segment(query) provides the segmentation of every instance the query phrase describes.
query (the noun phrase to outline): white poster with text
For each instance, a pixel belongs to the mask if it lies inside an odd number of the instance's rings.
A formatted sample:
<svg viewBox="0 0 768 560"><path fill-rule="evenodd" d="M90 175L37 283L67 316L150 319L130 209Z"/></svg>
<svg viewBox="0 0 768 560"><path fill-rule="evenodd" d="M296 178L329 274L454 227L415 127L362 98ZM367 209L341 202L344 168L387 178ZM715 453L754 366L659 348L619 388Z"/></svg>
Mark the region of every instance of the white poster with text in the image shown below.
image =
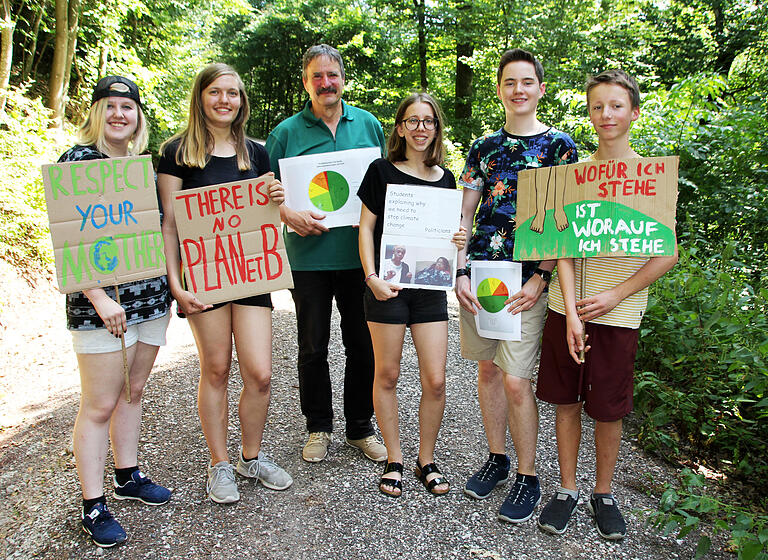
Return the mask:
<svg viewBox="0 0 768 560"><path fill-rule="evenodd" d="M361 202L357 194L360 183L371 162L381 157L380 147L372 147L313 154L280 159L279 163L281 179L285 189L285 204L290 208L297 211L309 211L325 216L320 222L328 228L355 225L359 225Z"/></svg>
<svg viewBox="0 0 768 560"><path fill-rule="evenodd" d="M380 254L379 277L391 283L406 288L418 288L448 291L454 288L457 249L450 239L459 230L460 222L462 193L458 190L426 186L388 184L387 189Z"/></svg>

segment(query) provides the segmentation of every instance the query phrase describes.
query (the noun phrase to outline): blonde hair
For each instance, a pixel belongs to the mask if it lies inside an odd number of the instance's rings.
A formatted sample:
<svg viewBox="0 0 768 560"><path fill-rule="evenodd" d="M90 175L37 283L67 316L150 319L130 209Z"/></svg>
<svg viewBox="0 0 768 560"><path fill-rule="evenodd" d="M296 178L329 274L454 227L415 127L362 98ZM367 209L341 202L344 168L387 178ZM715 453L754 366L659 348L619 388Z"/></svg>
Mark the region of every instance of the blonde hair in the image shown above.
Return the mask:
<svg viewBox="0 0 768 560"><path fill-rule="evenodd" d="M100 152L107 154L109 150L109 146L105 139L106 117L106 111L110 97L105 97L92 104L85 122L81 126L77 134L77 143L81 145L95 145ZM149 129L147 121L140 104L132 100L130 101L136 104L137 112L137 126L129 142L128 155L136 155L142 153L147 147L149 136Z"/></svg>
<svg viewBox="0 0 768 560"><path fill-rule="evenodd" d="M427 166L443 165L445 152L442 132L445 121L445 117L439 104L430 94L422 92L412 94L401 102L396 112L395 123L387 142L387 159L392 162L406 161L406 140L398 134L397 127L401 124L408 107L419 102L427 104L431 107L436 120L435 135L427 150L424 162Z"/></svg>
<svg viewBox="0 0 768 560"><path fill-rule="evenodd" d="M208 162L214 147L214 140L206 125L207 121L203 108L202 95L205 89L218 78L224 75L232 75L237 82L241 103L239 111L231 125L231 134L234 141L238 167L241 172L251 169L251 161L245 141L245 126L250 114L250 107L244 85L238 73L228 65L220 63L207 64L196 76L190 95L188 124L184 129L167 140L160 147L161 156L167 145L177 139L181 140L176 150L175 159L177 164L189 167L204 168Z"/></svg>

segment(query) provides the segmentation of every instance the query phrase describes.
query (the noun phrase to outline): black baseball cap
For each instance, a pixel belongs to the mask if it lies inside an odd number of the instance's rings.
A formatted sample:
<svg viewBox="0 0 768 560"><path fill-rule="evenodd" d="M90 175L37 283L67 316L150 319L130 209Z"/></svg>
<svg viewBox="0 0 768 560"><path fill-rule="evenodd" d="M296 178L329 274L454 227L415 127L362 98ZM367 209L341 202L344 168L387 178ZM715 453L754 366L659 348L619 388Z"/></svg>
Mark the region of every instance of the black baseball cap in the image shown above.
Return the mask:
<svg viewBox="0 0 768 560"><path fill-rule="evenodd" d="M141 106L139 90L138 86L134 82L127 78L119 76L107 76L98 80L92 95L92 104L102 98L111 96L128 98L133 100Z"/></svg>

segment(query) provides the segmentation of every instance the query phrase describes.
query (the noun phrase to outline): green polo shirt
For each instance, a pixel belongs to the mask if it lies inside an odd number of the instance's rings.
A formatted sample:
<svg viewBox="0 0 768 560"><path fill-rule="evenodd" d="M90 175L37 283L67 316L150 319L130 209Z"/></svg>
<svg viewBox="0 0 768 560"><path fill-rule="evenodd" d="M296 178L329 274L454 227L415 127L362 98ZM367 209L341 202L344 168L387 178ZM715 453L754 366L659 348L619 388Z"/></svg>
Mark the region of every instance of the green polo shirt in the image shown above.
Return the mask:
<svg viewBox="0 0 768 560"><path fill-rule="evenodd" d="M383 155L385 151L385 140L381 124L367 111L350 106L342 101L343 112L334 137L323 121L311 112L311 101L307 101L303 110L278 124L267 138L266 147L269 154L271 168L279 179L279 160L283 158L359 148L380 147ZM284 230L286 247L291 267L295 270L341 270L361 267L358 249L358 228L347 226L331 228L329 232L316 236L302 237L296 233Z"/></svg>

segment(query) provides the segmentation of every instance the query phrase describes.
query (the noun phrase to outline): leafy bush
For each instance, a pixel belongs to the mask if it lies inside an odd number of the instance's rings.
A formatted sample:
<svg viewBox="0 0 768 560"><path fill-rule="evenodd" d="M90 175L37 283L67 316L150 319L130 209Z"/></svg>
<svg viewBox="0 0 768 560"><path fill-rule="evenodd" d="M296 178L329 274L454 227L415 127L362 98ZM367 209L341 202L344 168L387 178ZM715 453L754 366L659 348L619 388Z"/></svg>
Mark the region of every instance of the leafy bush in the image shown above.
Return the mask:
<svg viewBox="0 0 768 560"><path fill-rule="evenodd" d="M709 494L703 475L695 473L688 469L683 469L680 474L680 486L678 490L667 486L660 499L659 510L648 513L648 522L666 535L676 531L679 538L683 538L701 527L703 521L709 522L715 533L730 532L730 545L736 552L739 560L768 560L768 516L758 514L725 500L717 499ZM694 558L701 558L711 548L711 538L706 534L700 534Z"/></svg>
<svg viewBox="0 0 768 560"><path fill-rule="evenodd" d="M704 257L694 248L681 248L680 263L652 287L648 310L641 329L641 342L637 363L639 373L635 383L636 408L641 418L639 437L642 443L665 454L683 451L715 459L719 468L757 483L768 475L768 319L765 314L768 292L764 289L756 292L735 273L740 267L733 257L733 244L728 244L721 254Z"/></svg>
<svg viewBox="0 0 768 560"><path fill-rule="evenodd" d="M23 276L30 280L41 274L50 275L52 271L53 253L50 240L40 165L56 161L64 146L72 144L71 134L55 129L49 129L49 110L42 106L41 99L28 99L21 88L11 88L0 134L0 230L4 233L0 238L0 257L16 267Z"/></svg>

